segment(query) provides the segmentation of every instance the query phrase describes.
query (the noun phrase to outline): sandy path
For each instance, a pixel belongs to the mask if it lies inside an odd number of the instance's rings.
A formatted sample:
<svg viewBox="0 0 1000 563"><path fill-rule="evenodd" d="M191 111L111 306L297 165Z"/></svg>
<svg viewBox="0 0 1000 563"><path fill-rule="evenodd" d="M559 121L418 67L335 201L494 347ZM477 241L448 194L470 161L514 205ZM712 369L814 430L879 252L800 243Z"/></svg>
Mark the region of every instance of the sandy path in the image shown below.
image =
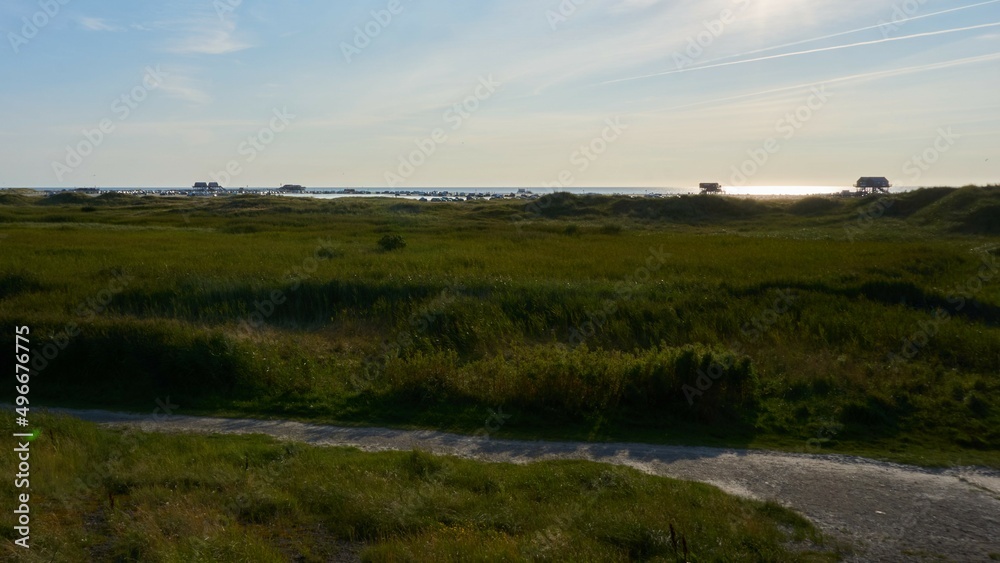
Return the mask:
<svg viewBox="0 0 1000 563"><path fill-rule="evenodd" d="M548 442L488 439L429 431L411 431L370 428L348 428L278 421L171 416L157 417L97 411L50 409L97 423L134 426L147 431L246 434L265 434L282 440L303 442L319 446L354 446L367 451L422 449L433 453L487 461L523 463L552 459L582 459L630 466L652 474L709 483L738 496L776 501L809 517L829 538L851 544L856 552L848 561L990 561L990 553L1000 559L1000 472L973 468L930 470L839 455L816 456L760 451L616 443Z"/></svg>

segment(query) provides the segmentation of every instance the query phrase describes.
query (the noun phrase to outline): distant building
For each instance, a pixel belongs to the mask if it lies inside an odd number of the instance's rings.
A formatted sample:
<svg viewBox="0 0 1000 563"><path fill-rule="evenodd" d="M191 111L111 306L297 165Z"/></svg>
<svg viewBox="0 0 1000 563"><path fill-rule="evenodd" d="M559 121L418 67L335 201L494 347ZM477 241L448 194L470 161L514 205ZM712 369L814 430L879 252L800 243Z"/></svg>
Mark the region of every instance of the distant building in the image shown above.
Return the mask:
<svg viewBox="0 0 1000 563"><path fill-rule="evenodd" d="M702 195L711 194L720 194L724 193L721 184L717 183L700 183L699 187Z"/></svg>
<svg viewBox="0 0 1000 563"><path fill-rule="evenodd" d="M889 189L892 185L888 179L884 177L861 177L854 186L856 189L855 195L861 197L869 195L882 194L889 194Z"/></svg>
<svg viewBox="0 0 1000 563"><path fill-rule="evenodd" d="M197 191L207 191L211 192L216 191L223 191L223 188L216 182L194 182L193 189Z"/></svg>
<svg viewBox="0 0 1000 563"><path fill-rule="evenodd" d="M287 184L282 186L279 190L286 193L303 193L306 188L300 185L292 184Z"/></svg>

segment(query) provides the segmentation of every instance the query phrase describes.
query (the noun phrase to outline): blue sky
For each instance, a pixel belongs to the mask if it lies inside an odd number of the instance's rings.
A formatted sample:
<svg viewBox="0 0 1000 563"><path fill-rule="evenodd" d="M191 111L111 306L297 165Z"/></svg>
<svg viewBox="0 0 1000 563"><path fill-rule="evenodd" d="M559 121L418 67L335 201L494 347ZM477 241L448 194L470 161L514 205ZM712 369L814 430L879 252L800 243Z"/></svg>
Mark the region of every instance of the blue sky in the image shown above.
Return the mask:
<svg viewBox="0 0 1000 563"><path fill-rule="evenodd" d="M182 0L168 3L70 0L9 0L0 4L0 65L5 81L0 93L0 186L188 186L196 180L220 179L227 186L395 187L690 186L706 180L744 186L849 184L862 175L888 176L898 185L953 185L1000 182L1000 1L880 0L677 0L489 0L463 4L430 0L322 1Z"/></svg>

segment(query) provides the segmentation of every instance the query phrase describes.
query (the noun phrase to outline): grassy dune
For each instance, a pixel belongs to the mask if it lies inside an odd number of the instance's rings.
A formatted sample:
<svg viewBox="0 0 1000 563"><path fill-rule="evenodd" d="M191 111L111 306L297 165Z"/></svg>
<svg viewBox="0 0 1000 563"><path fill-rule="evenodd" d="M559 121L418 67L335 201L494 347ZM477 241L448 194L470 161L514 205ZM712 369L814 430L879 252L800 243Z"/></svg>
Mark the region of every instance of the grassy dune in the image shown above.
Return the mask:
<svg viewBox="0 0 1000 563"><path fill-rule="evenodd" d="M73 419L35 416L45 431L32 445L31 550L16 547L13 516L8 510L0 518L4 540L0 555L6 561L326 561L359 556L366 561L624 561L832 561L835 557L804 518L775 504L739 500L708 486L649 476L632 469L585 462L544 462L521 466L481 463L432 456L421 452L372 454L344 448L317 448L281 443L260 437L210 437L163 435L105 430ZM15 506L13 482L0 485L4 506ZM0 452L0 465L14 467L16 454L7 448ZM3 417L3 431L16 431L8 417Z"/></svg>
<svg viewBox="0 0 1000 563"><path fill-rule="evenodd" d="M152 411L167 396L184 411L272 415L338 422L432 427L504 435L762 446L801 451L842 451L925 464L975 463L1000 467L1000 188L929 189L878 200L803 199L774 201L708 197L647 200L554 195L533 203L422 204L389 200L317 201L244 197L194 201L66 194L43 200L16 193L0 194L0 317L4 325L29 324L40 354L31 397L53 403ZM386 234L403 236L407 246L387 253L376 242Z"/></svg>

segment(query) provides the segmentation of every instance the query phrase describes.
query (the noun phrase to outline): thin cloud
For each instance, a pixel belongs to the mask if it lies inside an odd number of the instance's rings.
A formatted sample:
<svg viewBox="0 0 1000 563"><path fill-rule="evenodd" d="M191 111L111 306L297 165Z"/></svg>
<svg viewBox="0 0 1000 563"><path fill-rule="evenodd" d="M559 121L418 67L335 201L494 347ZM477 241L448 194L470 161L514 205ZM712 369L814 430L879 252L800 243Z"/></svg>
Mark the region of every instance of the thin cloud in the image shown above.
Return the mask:
<svg viewBox="0 0 1000 563"><path fill-rule="evenodd" d="M213 100L212 95L206 91L198 80L176 69L168 69L169 73L164 81L159 88L166 96L194 105L209 105Z"/></svg>
<svg viewBox="0 0 1000 563"><path fill-rule="evenodd" d="M221 21L217 18L210 19L192 23L187 32L187 36L174 42L168 46L167 51L176 54L199 54L218 55L236 52L251 48L251 44L235 37L236 25L234 21L229 20Z"/></svg>
<svg viewBox="0 0 1000 563"><path fill-rule="evenodd" d="M213 100L212 96L203 90L187 84L181 84L165 82L160 88L170 97L186 102L197 105L207 105Z"/></svg>
<svg viewBox="0 0 1000 563"><path fill-rule="evenodd" d="M622 0L616 5L613 6L608 10L612 13L619 13L636 11L645 9L651 7L659 2L659 0Z"/></svg>
<svg viewBox="0 0 1000 563"><path fill-rule="evenodd" d="M105 20L101 18L82 16L78 21L81 27L90 31L104 31L111 32L120 31L122 28L109 23Z"/></svg>

